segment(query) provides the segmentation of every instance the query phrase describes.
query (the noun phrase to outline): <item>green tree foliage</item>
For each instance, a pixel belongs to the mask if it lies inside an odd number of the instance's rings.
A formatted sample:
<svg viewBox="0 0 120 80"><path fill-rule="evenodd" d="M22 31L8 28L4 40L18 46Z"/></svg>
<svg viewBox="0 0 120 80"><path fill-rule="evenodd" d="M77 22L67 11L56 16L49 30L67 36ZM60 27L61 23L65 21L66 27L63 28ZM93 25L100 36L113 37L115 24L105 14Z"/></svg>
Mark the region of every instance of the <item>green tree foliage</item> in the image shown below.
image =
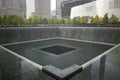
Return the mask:
<svg viewBox="0 0 120 80"><path fill-rule="evenodd" d="M83 23L81 24L86 23L88 22L88 18L85 16L84 16L80 18L80 23Z"/></svg>
<svg viewBox="0 0 120 80"><path fill-rule="evenodd" d="M2 20L1 24L13 25L17 25L24 24L25 21L24 20L21 16L11 15L4 15L2 18Z"/></svg>
<svg viewBox="0 0 120 80"><path fill-rule="evenodd" d="M66 21L63 19L61 19L61 24L66 24Z"/></svg>
<svg viewBox="0 0 120 80"><path fill-rule="evenodd" d="M40 19L36 17L32 18L31 17L32 23L33 24L39 24Z"/></svg>
<svg viewBox="0 0 120 80"><path fill-rule="evenodd" d="M73 25L79 25L80 23L80 19L82 18L78 17L76 17L72 19Z"/></svg>
<svg viewBox="0 0 120 80"><path fill-rule="evenodd" d="M108 13L106 13L103 18L103 23L106 24L104 23L109 23L109 20Z"/></svg>
<svg viewBox="0 0 120 80"><path fill-rule="evenodd" d="M5 14L2 19L2 24L7 24L7 16Z"/></svg>
<svg viewBox="0 0 120 80"><path fill-rule="evenodd" d="M43 24L44 22L43 18L39 18L39 24Z"/></svg>
<svg viewBox="0 0 120 80"><path fill-rule="evenodd" d="M43 24L48 24L48 20L45 18L43 18Z"/></svg>
<svg viewBox="0 0 120 80"><path fill-rule="evenodd" d="M110 17L110 23L114 23L119 22L119 18L117 16L113 15Z"/></svg>
<svg viewBox="0 0 120 80"><path fill-rule="evenodd" d="M56 24L54 25L59 24L71 24L75 25L84 24L88 22L88 18L86 16L80 17L76 17L72 19L69 18L65 19L59 19L55 18L49 19L44 18L32 17L28 18L30 19L25 19L20 16L14 15L5 15L1 17L0 18L0 24L3 25L15 25L30 24L54 24L52 25ZM103 18L98 16L99 15L97 15L91 19L91 23L97 24L110 23L108 22L112 23L115 23L119 21L119 18L114 15L111 16L109 20L109 18L107 13L106 13Z"/></svg>
<svg viewBox="0 0 120 80"><path fill-rule="evenodd" d="M65 20L63 19L51 18L53 19L49 19L48 23L51 24L65 24Z"/></svg>
<svg viewBox="0 0 120 80"><path fill-rule="evenodd" d="M21 24L25 24L25 20L20 16L15 16L16 22L15 20L15 24L20 25Z"/></svg>
<svg viewBox="0 0 120 80"><path fill-rule="evenodd" d="M62 19L54 19L56 20L56 24L60 24L64 23L64 19L62 22Z"/></svg>
<svg viewBox="0 0 120 80"><path fill-rule="evenodd" d="M30 24L48 24L48 20L46 18L42 18L34 17L33 18L31 17L25 21L27 22L25 23Z"/></svg>
<svg viewBox="0 0 120 80"><path fill-rule="evenodd" d="M98 15L95 16L95 17L91 19L91 22L95 24L99 24L100 20Z"/></svg>
<svg viewBox="0 0 120 80"><path fill-rule="evenodd" d="M102 21L97 14L95 17L91 19L91 23L97 24L101 24L102 22Z"/></svg>
<svg viewBox="0 0 120 80"><path fill-rule="evenodd" d="M90 22L90 23L94 23L94 19L93 16Z"/></svg>
<svg viewBox="0 0 120 80"><path fill-rule="evenodd" d="M0 15L0 26L2 23L2 17Z"/></svg>
<svg viewBox="0 0 120 80"><path fill-rule="evenodd" d="M42 24L43 22L44 21L40 19L42 18L34 17L32 18L31 16L30 18L26 20L26 24Z"/></svg>
<svg viewBox="0 0 120 80"><path fill-rule="evenodd" d="M68 18L66 20L66 24L72 24L72 19Z"/></svg>
<svg viewBox="0 0 120 80"><path fill-rule="evenodd" d="M32 23L32 18L30 16L30 18L26 20L26 24L32 24L33 22Z"/></svg>
<svg viewBox="0 0 120 80"><path fill-rule="evenodd" d="M57 24L57 19L53 18L49 20L49 24Z"/></svg>

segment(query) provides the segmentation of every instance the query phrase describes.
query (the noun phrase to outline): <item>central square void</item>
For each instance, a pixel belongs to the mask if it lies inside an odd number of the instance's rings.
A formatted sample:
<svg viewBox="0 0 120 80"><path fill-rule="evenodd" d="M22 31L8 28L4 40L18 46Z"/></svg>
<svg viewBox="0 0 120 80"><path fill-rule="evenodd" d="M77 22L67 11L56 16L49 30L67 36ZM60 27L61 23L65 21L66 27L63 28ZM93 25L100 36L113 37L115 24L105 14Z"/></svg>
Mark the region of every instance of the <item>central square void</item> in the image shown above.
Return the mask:
<svg viewBox="0 0 120 80"><path fill-rule="evenodd" d="M46 52L58 55L68 52L75 50L76 49L71 47L60 45L53 45L55 46L51 46L38 49Z"/></svg>

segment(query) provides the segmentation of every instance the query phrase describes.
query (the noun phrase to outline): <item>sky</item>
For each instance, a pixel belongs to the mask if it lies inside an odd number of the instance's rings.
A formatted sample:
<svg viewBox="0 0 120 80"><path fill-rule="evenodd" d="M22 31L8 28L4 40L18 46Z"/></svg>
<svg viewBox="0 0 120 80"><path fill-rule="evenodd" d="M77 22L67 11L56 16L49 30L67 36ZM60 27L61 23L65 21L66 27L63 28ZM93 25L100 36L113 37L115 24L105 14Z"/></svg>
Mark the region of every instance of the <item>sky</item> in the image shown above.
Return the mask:
<svg viewBox="0 0 120 80"><path fill-rule="evenodd" d="M34 1L35 0L26 0L27 2L27 18L32 15L30 14L33 12L35 12ZM56 9L56 0L51 0L51 11Z"/></svg>

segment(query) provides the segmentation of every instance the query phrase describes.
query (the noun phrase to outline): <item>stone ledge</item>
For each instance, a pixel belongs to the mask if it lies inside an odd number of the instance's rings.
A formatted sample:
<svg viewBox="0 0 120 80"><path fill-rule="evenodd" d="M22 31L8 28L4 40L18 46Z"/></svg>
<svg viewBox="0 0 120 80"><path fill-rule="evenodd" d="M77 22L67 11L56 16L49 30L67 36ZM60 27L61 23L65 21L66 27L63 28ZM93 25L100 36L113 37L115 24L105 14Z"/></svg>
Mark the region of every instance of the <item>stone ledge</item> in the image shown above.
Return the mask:
<svg viewBox="0 0 120 80"><path fill-rule="evenodd" d="M58 68L56 68L56 67L52 65L48 65L43 67L42 71L49 75L58 80L64 80L68 79L72 77L83 70L82 67L81 67L78 65L75 64L67 68L62 70Z"/></svg>

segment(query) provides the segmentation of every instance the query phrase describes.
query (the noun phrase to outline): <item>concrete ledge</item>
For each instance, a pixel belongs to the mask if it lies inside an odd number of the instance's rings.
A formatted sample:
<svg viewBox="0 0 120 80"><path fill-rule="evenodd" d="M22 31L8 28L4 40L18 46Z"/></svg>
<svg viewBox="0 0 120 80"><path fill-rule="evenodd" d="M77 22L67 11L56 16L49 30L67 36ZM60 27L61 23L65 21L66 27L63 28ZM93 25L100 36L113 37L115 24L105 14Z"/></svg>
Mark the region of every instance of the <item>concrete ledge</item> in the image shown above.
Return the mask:
<svg viewBox="0 0 120 80"><path fill-rule="evenodd" d="M82 67L81 67L78 65L75 64L67 68L62 70L51 65L44 66L42 70L44 72L49 75L58 80L66 80L72 77L83 70Z"/></svg>

